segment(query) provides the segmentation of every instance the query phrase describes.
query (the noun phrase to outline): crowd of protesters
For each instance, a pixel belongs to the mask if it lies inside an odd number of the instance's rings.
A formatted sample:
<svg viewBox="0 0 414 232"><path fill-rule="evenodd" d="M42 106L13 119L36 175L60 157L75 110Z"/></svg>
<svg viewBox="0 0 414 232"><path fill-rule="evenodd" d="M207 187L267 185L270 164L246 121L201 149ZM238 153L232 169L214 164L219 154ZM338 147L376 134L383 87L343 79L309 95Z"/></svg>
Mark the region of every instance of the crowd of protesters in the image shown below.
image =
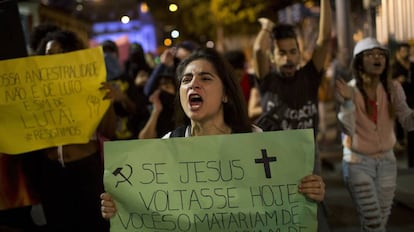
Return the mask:
<svg viewBox="0 0 414 232"><path fill-rule="evenodd" d="M318 132L325 130L319 121L323 112L318 111L318 104L329 94L329 99L334 101L335 91L338 105L338 115L343 141L343 157L344 179L360 216L361 231L385 231L388 217L390 213L396 182L395 145L408 147L409 166L413 167L412 129L414 114L409 107L413 106L412 73L414 65L409 60L408 43L399 44L394 60L389 49L372 38L366 38L357 43L353 51L351 83L326 72L327 62L335 51L329 51L332 22L331 7L328 0L322 0L318 37L313 54L308 61L303 58L295 29L292 25L279 25L266 18L259 18L260 29L252 48L253 57L247 57L243 49L224 51L209 50L194 41L183 41L156 54L160 63L154 64L154 57L147 54L139 43L131 43L127 61L120 63L118 46L114 41L108 40L101 43L104 55L107 76L102 88L108 91L106 97L111 100L110 106L100 123L95 137L85 144L70 144L35 151L12 158L6 154L0 154L0 165L2 171L18 177L19 182L13 182L3 175L3 185L8 185L8 192L2 191L3 195L12 195L16 191L25 191L26 206L12 209L0 209L0 229L14 228L24 231L109 231L109 222L100 214L113 216L114 206L109 195L104 194L103 198L110 211L101 211L101 200L99 196L104 192L101 141L106 140L126 140L160 138L177 128L175 101L183 83L178 81L177 75L185 66L206 58L196 56L202 53L207 57L212 54L221 59L231 67L232 77L243 95L237 101L245 111L245 132L252 132L251 124L258 130L268 131L313 128L316 142L318 142ZM32 31L30 45L34 55L50 55L86 49L74 32L62 29L55 25L43 24ZM321 185L311 187L321 191L317 198L319 231L329 231L323 201L325 186L320 176L321 170L318 146L315 146L315 166L312 178ZM225 121L226 134L236 133L238 126ZM208 60L207 64L200 64L215 75L219 70L209 66L216 61ZM307 112L303 118L288 117L289 112ZM196 127L199 120L192 120L188 128ZM13 170L2 164L15 165L18 169ZM359 193L369 191L369 199ZM379 161L383 169L379 170L375 168ZM250 60L254 64L252 69L247 68ZM221 105L228 102L224 95ZM386 129L377 130L379 123ZM229 81L220 77L219 83Z"/></svg>

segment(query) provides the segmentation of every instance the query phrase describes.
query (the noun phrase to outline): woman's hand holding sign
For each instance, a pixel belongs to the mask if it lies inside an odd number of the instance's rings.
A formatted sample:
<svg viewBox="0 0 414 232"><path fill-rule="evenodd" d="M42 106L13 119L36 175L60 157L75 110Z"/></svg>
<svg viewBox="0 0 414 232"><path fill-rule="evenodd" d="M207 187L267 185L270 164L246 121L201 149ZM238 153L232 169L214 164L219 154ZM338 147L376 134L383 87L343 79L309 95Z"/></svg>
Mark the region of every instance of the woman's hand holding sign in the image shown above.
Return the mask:
<svg viewBox="0 0 414 232"><path fill-rule="evenodd" d="M308 198L319 202L324 200L325 192L325 184L321 176L315 175L310 175L303 177L299 186L299 192L303 194L308 197Z"/></svg>
<svg viewBox="0 0 414 232"><path fill-rule="evenodd" d="M101 200L101 209L102 217L106 219L109 219L114 216L117 211L116 206L110 194L106 193L102 193L100 196Z"/></svg>

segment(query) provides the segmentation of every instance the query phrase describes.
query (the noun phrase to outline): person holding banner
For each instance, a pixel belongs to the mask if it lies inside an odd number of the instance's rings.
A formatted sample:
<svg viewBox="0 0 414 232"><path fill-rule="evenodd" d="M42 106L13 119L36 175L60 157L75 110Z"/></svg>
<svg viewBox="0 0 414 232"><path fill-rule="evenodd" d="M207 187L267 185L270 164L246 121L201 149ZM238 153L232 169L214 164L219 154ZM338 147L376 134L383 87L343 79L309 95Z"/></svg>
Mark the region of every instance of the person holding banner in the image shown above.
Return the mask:
<svg viewBox="0 0 414 232"><path fill-rule="evenodd" d="M354 48L353 55L352 69L355 79L348 83L342 79L336 79L337 93L341 104L338 119L342 125L343 135L343 177L347 188L356 206L359 215L361 231L386 231L386 226L392 207L397 179L397 165L394 148L396 141L394 126L396 116L402 126L409 131L414 131L414 111L408 107L403 88L397 80L391 81L389 73L389 63L390 59L388 49L380 44L375 38L368 37L358 42Z"/></svg>
<svg viewBox="0 0 414 232"><path fill-rule="evenodd" d="M311 59L307 61L305 65L301 66L303 58L303 52L300 48L295 26L287 24L276 24L268 18L258 18L261 28L255 40L253 47L253 56L255 73L258 80L258 86L263 114L254 122L265 131L273 131L297 129L313 128L316 141L319 125L318 99L318 92L322 79L323 70L328 53L331 39L332 21L332 12L329 0L321 0L320 5L319 28L317 40L315 41L314 48ZM319 231L329 231L329 226L327 222L327 208L323 201L318 209ZM314 173L321 174L321 165L320 152L315 141L316 149L315 153Z"/></svg>
<svg viewBox="0 0 414 232"><path fill-rule="evenodd" d="M108 231L109 227L108 222L101 218L99 208L99 195L103 190L103 167L98 136L102 135L108 138L113 138L115 129L115 116L112 105L112 103L101 120L96 133L87 143L81 144L67 144L62 146L47 148L39 151L41 159L40 163L40 196L47 222L47 231ZM85 48L75 32L60 30L48 34L42 41L38 53L47 55L70 52L80 50Z"/></svg>
<svg viewBox="0 0 414 232"><path fill-rule="evenodd" d="M83 49L86 47L83 43L74 32L65 30L55 30L57 31L52 31L46 34L46 35L41 41L37 49L36 55L48 55L69 52Z"/></svg>
<svg viewBox="0 0 414 232"><path fill-rule="evenodd" d="M200 48L187 58L181 62L177 69L178 84L177 113L178 125L182 126L168 133L163 138L200 136L239 133L261 132L261 129L251 124L248 117L246 106L240 86L235 77L230 65L220 53L214 49L208 48ZM320 176L312 174L304 177L299 185L299 191L310 199L318 202L323 200L325 195L325 184ZM110 194L105 192L101 194L101 209L102 217L108 219L114 216L117 211L115 203Z"/></svg>
<svg viewBox="0 0 414 232"><path fill-rule="evenodd" d="M318 129L319 114L318 113L318 91L322 78L323 70L330 45L332 22L332 12L329 0L322 0L320 4L319 33L311 59L307 61L303 67L300 66L303 56L299 46L296 30L293 25L285 24L276 24L268 18L258 18L261 28L255 40L253 47L253 54L254 68L258 83L263 113L255 122L259 126L265 131L271 131L308 128L313 128L316 137ZM315 169L315 173L320 173L320 158L318 152L316 152Z"/></svg>

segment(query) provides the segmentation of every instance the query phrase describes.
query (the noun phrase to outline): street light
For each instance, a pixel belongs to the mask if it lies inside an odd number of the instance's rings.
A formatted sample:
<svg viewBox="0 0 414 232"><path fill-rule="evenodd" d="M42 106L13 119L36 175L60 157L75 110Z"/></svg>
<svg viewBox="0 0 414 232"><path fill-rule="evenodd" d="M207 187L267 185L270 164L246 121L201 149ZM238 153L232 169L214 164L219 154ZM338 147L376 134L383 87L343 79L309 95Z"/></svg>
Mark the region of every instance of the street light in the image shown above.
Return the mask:
<svg viewBox="0 0 414 232"><path fill-rule="evenodd" d="M171 37L174 39L178 38L180 34L178 30L172 30L171 33Z"/></svg>
<svg viewBox="0 0 414 232"><path fill-rule="evenodd" d="M169 11L172 12L176 12L178 9L178 5L177 5L173 3L172 2L169 6Z"/></svg>
<svg viewBox="0 0 414 232"><path fill-rule="evenodd" d="M170 38L166 38L165 40L164 38L164 45L168 47L172 45L172 40Z"/></svg>
<svg viewBox="0 0 414 232"><path fill-rule="evenodd" d="M143 13L147 13L149 9L148 5L146 4L148 3L143 2L145 3L141 3L140 7L140 11Z"/></svg>
<svg viewBox="0 0 414 232"><path fill-rule="evenodd" d="M212 41L210 40L206 42L206 47L210 48L214 48L215 47L215 43Z"/></svg>
<svg viewBox="0 0 414 232"><path fill-rule="evenodd" d="M129 16L125 16L127 15L121 17L121 21L124 25L125 24L129 23L130 19Z"/></svg>

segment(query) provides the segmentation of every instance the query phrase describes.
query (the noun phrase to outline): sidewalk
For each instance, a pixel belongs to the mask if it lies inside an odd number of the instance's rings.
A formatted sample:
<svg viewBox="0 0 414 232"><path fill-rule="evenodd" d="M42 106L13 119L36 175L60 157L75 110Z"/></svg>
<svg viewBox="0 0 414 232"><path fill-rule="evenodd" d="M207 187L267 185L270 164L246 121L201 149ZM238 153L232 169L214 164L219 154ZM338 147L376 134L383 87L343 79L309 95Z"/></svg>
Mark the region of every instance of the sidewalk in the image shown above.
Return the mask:
<svg viewBox="0 0 414 232"><path fill-rule="evenodd" d="M322 175L326 183L326 195L325 200L328 210L328 220L331 227L331 232L344 232L359 231L358 220L356 209L344 185L342 178L341 154L342 150L340 144L331 143L321 146L321 156L328 164L323 166ZM414 232L414 169L407 169L406 157L404 153L397 154L398 166L398 170L397 185L395 201L388 224L387 232Z"/></svg>
<svg viewBox="0 0 414 232"><path fill-rule="evenodd" d="M414 170L413 168L409 169L399 169L398 172L397 183L396 198L395 196L396 201L414 210Z"/></svg>

